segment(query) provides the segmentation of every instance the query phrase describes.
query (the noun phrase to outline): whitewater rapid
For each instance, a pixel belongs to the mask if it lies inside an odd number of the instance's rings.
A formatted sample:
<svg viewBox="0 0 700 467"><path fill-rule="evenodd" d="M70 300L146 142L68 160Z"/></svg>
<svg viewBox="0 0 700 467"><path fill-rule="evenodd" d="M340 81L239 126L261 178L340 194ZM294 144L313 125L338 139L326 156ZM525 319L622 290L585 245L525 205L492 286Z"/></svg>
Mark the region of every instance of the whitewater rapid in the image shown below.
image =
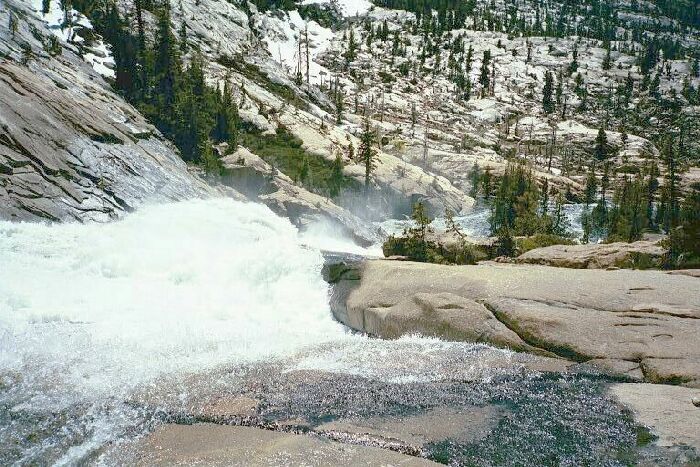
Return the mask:
<svg viewBox="0 0 700 467"><path fill-rule="evenodd" d="M302 246L296 228L261 205L218 199L147 207L116 223L84 225L0 224L0 349L0 369L36 375L55 385L57 397L46 401L58 405L69 403L71 391L83 399L87 393L96 398L142 384L165 373L196 371L235 361L248 361L290 353L306 345L344 336L345 330L333 320L328 310L327 287L321 277L322 257L319 252Z"/></svg>
<svg viewBox="0 0 700 467"><path fill-rule="evenodd" d="M195 373L225 365L238 364L289 355L308 345L345 339L348 333L332 318L328 308L327 287L320 274L323 258L319 251L305 246L294 226L262 205L217 199L148 206L117 222L105 224L46 224L0 222L0 376L8 389L0 399L11 410L63 411L76 405L103 404L111 400L124 400L131 392L167 376Z"/></svg>

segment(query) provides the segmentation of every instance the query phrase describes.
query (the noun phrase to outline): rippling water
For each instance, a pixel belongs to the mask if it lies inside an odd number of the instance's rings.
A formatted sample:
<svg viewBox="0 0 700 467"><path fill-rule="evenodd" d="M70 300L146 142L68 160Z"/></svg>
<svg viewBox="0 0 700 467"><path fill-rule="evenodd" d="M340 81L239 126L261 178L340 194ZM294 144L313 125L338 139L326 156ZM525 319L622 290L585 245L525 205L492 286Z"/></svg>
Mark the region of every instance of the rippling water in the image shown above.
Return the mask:
<svg viewBox="0 0 700 467"><path fill-rule="evenodd" d="M141 435L179 411L191 409L220 394L248 393L265 402L261 417L267 421L304 416L312 422L355 414L380 415L422 411L434 404L456 406L492 404L516 407L492 440L475 447L448 444L436 446L434 452L452 459L474 460L474 451L494 452L483 459L487 465L500 457L498 433L509 438L513 449L523 449L516 428L528 430L564 415L574 434L550 430L551 439L542 451L576 463L629 444L634 429L602 392L598 375L545 379L524 371L512 353L479 345L450 343L416 337L386 342L351 333L333 319L328 307L328 288L321 278L322 254L312 246L320 234L302 237L290 223L260 205L221 199L149 206L114 223L49 225L0 222L0 464L71 464L97 461L109 445ZM318 374L318 384L292 376L306 372ZM550 395L545 401L537 399L540 391ZM561 441L574 439L577 449Z"/></svg>

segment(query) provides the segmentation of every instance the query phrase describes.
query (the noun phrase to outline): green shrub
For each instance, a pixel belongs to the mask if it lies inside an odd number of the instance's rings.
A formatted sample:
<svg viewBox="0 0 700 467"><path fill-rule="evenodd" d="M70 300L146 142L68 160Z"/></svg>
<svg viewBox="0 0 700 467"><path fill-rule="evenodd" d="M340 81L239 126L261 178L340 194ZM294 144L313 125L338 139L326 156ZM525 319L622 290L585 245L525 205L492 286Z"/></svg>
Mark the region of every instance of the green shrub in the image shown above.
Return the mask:
<svg viewBox="0 0 700 467"><path fill-rule="evenodd" d="M338 178L337 168L334 161L330 161L320 156L309 153L302 146L304 142L283 127L278 128L276 134L263 136L258 130L244 127L240 135L241 144L270 164L302 185L310 191L326 196L333 194L339 194L343 189L360 190L360 183L350 177Z"/></svg>
<svg viewBox="0 0 700 467"><path fill-rule="evenodd" d="M472 265L482 260L488 259L488 254L476 245L469 243L458 243L442 244L431 241L422 242L415 237L407 236L390 236L383 245L383 252L385 257L394 256L402 256L414 261L441 264L466 265Z"/></svg>
<svg viewBox="0 0 700 467"><path fill-rule="evenodd" d="M537 235L516 239L516 246L519 253L522 254L528 251L538 248L546 247L554 245L573 245L576 243L569 238L550 234L535 234Z"/></svg>
<svg viewBox="0 0 700 467"><path fill-rule="evenodd" d="M454 222L452 213L448 210L446 214L448 230L456 235L459 240L443 244L429 239L426 237L433 232L430 226L432 219L428 217L423 204L419 202L414 206L412 217L416 223L416 227L405 229L402 237L390 236L383 245L383 252L386 257L393 256L403 256L413 261L441 264L476 264L479 260L487 259L488 255L477 246L467 242L464 236Z"/></svg>

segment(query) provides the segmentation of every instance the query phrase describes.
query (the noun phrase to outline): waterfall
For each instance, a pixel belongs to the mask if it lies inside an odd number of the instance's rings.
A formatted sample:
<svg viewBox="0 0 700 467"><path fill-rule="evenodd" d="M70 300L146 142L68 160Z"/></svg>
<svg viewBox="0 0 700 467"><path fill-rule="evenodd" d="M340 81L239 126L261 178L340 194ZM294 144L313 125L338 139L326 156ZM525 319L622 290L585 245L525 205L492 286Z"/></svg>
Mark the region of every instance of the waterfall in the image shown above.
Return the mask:
<svg viewBox="0 0 700 467"><path fill-rule="evenodd" d="M345 328L333 320L328 308L327 285L321 278L322 256L318 251L305 246L294 226L262 205L224 199L214 199L148 206L119 221L105 224L74 224L0 223L0 377L10 380L7 392L0 391L0 401L15 411L35 410L59 412L80 404L104 405L106 401L123 401L132 391L162 378L203 371L225 365L251 362L288 355L306 346L346 338Z"/></svg>

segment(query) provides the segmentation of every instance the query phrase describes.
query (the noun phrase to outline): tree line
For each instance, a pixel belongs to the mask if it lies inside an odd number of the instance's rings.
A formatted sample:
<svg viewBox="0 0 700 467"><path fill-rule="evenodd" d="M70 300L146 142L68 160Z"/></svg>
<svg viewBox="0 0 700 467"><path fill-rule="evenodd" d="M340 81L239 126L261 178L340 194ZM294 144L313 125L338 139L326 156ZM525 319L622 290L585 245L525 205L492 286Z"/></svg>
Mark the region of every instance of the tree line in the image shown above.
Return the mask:
<svg viewBox="0 0 700 467"><path fill-rule="evenodd" d="M178 32L173 31L170 0L134 0L134 18L123 17L114 1L108 0L96 7L94 3L84 0L73 0L76 8L85 8L96 30L112 47L115 63L115 76L114 85L118 91L157 127L162 133L176 144L184 160L202 165L208 173L220 173L221 163L213 151L213 145L227 142L229 151L236 149L238 139L238 108L229 78L225 80L223 87L208 84L205 79L205 63L198 50L191 50L187 39L188 29L186 22L182 23ZM146 12L152 13L156 19L154 30L148 32L145 18Z"/></svg>

